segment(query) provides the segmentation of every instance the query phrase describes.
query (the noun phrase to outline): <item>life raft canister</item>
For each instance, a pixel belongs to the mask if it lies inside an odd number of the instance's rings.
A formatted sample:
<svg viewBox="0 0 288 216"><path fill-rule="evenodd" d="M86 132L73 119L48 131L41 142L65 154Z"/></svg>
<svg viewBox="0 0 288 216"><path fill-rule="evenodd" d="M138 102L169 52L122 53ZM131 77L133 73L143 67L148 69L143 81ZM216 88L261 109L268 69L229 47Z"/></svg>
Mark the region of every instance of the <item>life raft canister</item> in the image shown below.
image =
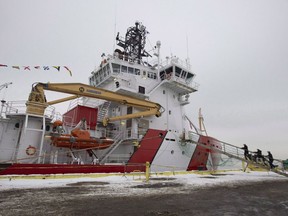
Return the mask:
<svg viewBox="0 0 288 216"><path fill-rule="evenodd" d="M30 156L34 155L35 154L37 149L33 146L29 145L30 146L26 148L26 154Z"/></svg>

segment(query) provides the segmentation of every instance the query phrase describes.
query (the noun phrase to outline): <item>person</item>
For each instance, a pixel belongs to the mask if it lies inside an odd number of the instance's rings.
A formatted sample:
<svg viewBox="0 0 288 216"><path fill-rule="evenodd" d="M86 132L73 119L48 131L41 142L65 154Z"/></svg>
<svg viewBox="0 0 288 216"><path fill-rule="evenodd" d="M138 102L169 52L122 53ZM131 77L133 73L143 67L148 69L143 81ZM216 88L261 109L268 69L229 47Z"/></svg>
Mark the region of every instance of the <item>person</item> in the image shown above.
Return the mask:
<svg viewBox="0 0 288 216"><path fill-rule="evenodd" d="M264 163L265 158L264 157L262 154L262 151L259 149L256 150L258 151L252 153L256 153L255 158L255 162L260 162Z"/></svg>
<svg viewBox="0 0 288 216"><path fill-rule="evenodd" d="M272 169L276 167L273 165L274 158L273 157L273 156L270 151L268 151L268 155L267 155L269 162L270 168Z"/></svg>
<svg viewBox="0 0 288 216"><path fill-rule="evenodd" d="M242 144L244 145L241 149L245 150L244 151L244 155L246 160L250 159L250 157L248 147L246 144Z"/></svg>

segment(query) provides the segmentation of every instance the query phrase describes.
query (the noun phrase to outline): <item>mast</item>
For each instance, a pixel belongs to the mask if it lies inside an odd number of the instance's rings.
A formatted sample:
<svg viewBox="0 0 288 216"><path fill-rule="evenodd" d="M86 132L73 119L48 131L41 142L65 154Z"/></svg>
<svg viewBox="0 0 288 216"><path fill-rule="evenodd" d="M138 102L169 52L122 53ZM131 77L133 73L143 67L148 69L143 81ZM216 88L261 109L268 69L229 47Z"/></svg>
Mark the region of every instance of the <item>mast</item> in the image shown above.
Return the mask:
<svg viewBox="0 0 288 216"><path fill-rule="evenodd" d="M144 48L145 48L146 40L146 34L149 32L145 29L147 28L139 22L136 22L134 27L129 27L126 33L125 40L120 39L119 35L119 31L116 38L117 44L119 46L123 48L124 50L123 52L124 56L128 56L132 61L136 61L138 64L142 63L142 57L146 57L151 56Z"/></svg>

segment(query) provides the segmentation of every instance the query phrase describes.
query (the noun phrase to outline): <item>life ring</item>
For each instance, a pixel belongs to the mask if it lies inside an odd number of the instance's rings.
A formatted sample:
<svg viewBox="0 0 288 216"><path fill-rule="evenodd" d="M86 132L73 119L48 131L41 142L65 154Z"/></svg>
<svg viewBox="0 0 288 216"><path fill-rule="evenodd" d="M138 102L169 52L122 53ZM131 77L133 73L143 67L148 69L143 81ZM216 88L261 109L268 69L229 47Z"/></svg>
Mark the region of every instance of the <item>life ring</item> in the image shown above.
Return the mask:
<svg viewBox="0 0 288 216"><path fill-rule="evenodd" d="M37 149L33 146L29 145L30 146L26 148L26 154L30 156L34 155L35 154Z"/></svg>

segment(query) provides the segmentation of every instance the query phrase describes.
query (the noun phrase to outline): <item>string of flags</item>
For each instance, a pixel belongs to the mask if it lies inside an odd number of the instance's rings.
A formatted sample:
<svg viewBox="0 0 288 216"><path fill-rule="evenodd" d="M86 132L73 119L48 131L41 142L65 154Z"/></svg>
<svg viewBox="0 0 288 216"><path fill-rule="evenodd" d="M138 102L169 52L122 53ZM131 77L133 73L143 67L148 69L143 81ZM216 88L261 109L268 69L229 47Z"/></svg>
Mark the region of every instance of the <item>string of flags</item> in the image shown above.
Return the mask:
<svg viewBox="0 0 288 216"><path fill-rule="evenodd" d="M4 64L0 64L0 67L10 67L14 69L20 70L21 69L28 70L30 71L34 69L39 70L41 69L46 70L50 70L50 68L55 69L58 71L60 71L62 67L63 68L67 71L69 72L70 76L72 76L72 71L66 66L9 66Z"/></svg>

